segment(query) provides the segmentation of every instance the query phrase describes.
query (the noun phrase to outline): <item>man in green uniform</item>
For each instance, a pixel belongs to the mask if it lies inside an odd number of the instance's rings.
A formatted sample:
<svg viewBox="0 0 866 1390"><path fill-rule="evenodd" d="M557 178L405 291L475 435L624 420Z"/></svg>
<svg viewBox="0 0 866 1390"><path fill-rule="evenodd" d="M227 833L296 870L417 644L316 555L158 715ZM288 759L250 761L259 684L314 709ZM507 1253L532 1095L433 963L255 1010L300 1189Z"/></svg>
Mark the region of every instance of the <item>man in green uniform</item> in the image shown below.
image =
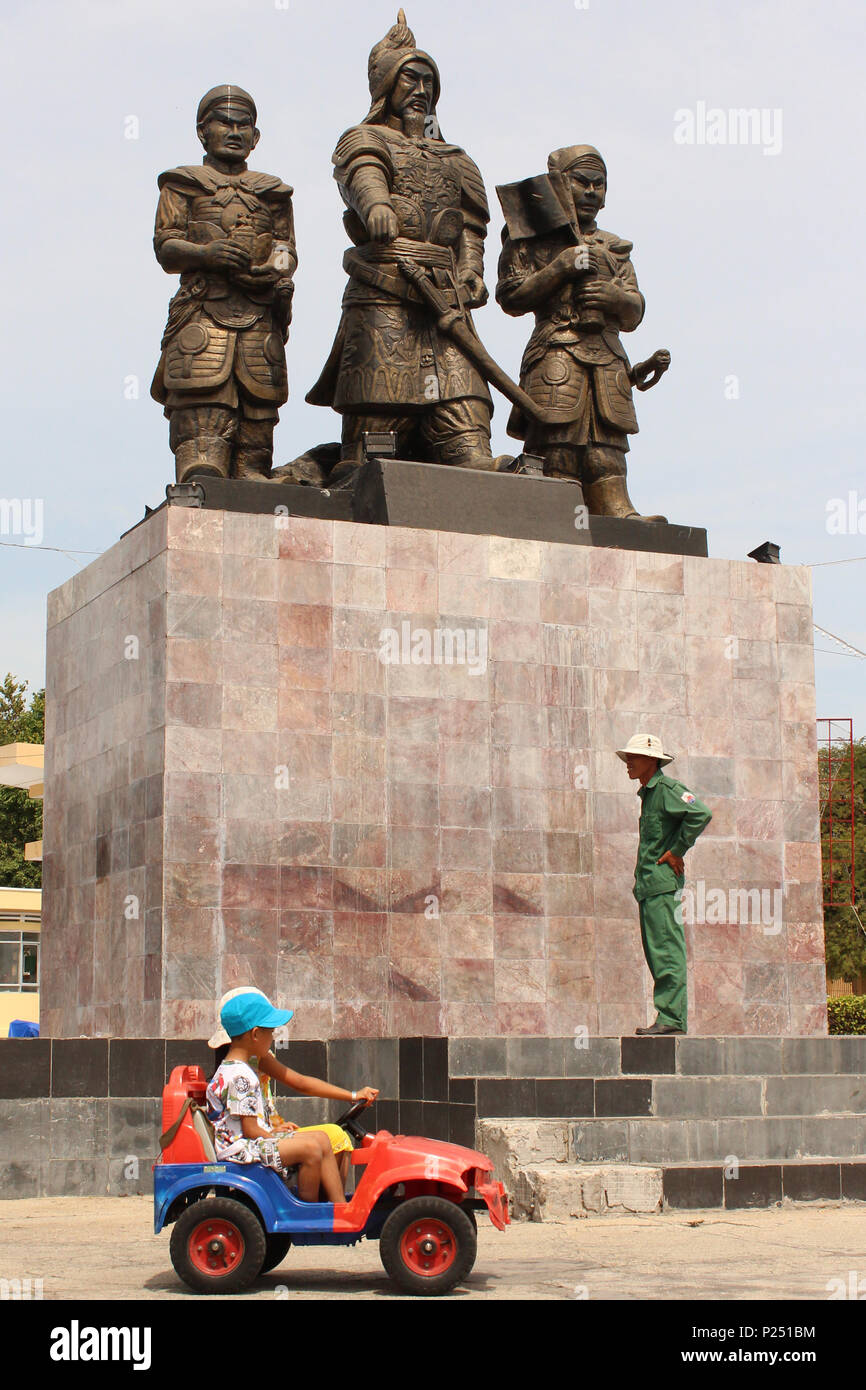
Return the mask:
<svg viewBox="0 0 866 1390"><path fill-rule="evenodd" d="M658 736L642 733L634 736L616 754L625 762L629 777L640 782L638 793L642 802L634 892L639 908L642 941L645 957L654 981L654 1003L658 1017L650 1027L636 1029L637 1034L674 1034L687 1032L687 970L684 928L679 908L684 881L684 856L712 819L711 811L681 783L660 772L674 757L665 753Z"/></svg>

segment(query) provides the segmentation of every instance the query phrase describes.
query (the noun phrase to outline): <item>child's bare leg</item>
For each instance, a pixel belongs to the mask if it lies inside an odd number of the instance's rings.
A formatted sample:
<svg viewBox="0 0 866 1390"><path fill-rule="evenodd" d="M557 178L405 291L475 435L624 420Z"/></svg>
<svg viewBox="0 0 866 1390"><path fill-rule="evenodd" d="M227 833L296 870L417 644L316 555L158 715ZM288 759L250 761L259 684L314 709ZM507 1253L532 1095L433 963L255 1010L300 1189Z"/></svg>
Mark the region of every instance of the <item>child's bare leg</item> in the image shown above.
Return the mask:
<svg viewBox="0 0 866 1390"><path fill-rule="evenodd" d="M299 1135L292 1135L280 1140L278 1144L278 1150L284 1166L289 1167L299 1164L298 1183L298 1193L300 1200L314 1202L319 1201L319 1189L324 1180L322 1170L322 1154L318 1138L314 1133ZM343 1201L342 1195L338 1200Z"/></svg>
<svg viewBox="0 0 866 1390"><path fill-rule="evenodd" d="M342 1185L345 1192L350 1169L350 1152L344 1151L337 1156L338 1169Z"/></svg>
<svg viewBox="0 0 866 1390"><path fill-rule="evenodd" d="M319 1150L321 1158L321 1171L320 1182L325 1194L325 1200L342 1203L345 1199L345 1193L338 1165L327 1134L321 1131L315 1131L309 1136L319 1141Z"/></svg>

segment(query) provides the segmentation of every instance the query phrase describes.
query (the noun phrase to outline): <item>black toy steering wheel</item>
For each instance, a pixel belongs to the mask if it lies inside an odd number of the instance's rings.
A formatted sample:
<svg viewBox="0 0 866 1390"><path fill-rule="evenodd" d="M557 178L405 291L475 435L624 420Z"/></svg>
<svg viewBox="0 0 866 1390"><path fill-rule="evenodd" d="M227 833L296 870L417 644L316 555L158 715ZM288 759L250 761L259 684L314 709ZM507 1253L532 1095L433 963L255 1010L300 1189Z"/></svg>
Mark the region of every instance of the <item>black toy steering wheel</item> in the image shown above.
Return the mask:
<svg viewBox="0 0 866 1390"><path fill-rule="evenodd" d="M366 1100L356 1101L344 1114L334 1122L348 1132L353 1139L360 1143L368 1132L357 1123L357 1119L363 1111L368 1108L368 1103Z"/></svg>

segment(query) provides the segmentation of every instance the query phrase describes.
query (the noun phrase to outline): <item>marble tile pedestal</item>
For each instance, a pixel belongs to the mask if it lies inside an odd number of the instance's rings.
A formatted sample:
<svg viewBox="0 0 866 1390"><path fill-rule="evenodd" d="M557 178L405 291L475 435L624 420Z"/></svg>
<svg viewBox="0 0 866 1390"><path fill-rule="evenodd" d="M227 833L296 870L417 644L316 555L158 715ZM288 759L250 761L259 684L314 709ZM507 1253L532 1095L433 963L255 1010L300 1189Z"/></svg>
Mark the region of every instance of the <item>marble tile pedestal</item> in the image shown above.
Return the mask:
<svg viewBox="0 0 866 1390"><path fill-rule="evenodd" d="M698 917L723 894L726 918L688 923L691 1033L806 1036L826 1033L810 573L790 567L325 520L166 506L49 597L44 851L43 1032L53 1037L204 1038L212 1031L216 999L235 984L252 982L295 1010L294 1038L564 1036L629 1034L652 1015L632 888L639 802L614 749L641 727L657 733L678 755L670 770L712 806L715 819L686 862ZM753 889L751 921L730 894Z"/></svg>

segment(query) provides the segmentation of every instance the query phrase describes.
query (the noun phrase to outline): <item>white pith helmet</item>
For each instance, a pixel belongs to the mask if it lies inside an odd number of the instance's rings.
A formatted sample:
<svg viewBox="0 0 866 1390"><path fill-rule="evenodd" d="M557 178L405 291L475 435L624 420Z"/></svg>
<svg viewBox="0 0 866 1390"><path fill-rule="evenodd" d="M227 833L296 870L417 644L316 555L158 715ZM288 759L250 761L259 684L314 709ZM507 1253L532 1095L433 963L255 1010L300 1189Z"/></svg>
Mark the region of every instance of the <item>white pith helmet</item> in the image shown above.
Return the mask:
<svg viewBox="0 0 866 1390"><path fill-rule="evenodd" d="M616 755L624 762L628 756L645 756L658 759L660 767L666 765L674 760L674 755L668 754L664 752L661 739L657 735L646 733L639 733L632 736L624 748L616 750Z"/></svg>

